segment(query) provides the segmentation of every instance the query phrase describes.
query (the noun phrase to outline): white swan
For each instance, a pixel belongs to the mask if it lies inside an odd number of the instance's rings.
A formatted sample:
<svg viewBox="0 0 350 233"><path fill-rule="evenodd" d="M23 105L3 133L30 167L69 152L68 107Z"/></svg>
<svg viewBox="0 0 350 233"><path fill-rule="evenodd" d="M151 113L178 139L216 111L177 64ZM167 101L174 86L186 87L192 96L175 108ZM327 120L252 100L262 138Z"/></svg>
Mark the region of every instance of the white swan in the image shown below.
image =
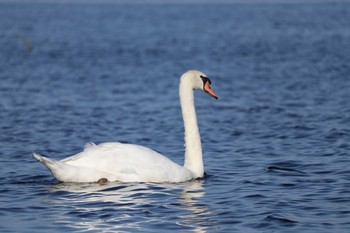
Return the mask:
<svg viewBox="0 0 350 233"><path fill-rule="evenodd" d="M185 161L184 166L180 166L164 156L155 151L145 147L137 145L114 142L103 143L98 145L91 143L86 145L82 152L59 161L47 158L34 152L33 156L47 167L57 180L64 182L100 182L111 181L134 182L181 182L197 178L203 177L204 173L200 135L195 110L193 89L203 90L218 100L218 97L210 86L211 82L204 73L194 70L190 70L182 75L180 79L179 92L183 118L185 131Z"/></svg>

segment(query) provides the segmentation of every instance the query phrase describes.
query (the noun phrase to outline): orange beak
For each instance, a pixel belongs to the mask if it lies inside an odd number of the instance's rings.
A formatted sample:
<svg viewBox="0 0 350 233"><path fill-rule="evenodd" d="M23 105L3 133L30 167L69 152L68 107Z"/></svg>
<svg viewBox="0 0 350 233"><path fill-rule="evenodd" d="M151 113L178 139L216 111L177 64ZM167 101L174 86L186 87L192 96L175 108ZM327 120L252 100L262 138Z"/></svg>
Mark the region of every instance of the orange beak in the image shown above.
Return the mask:
<svg viewBox="0 0 350 233"><path fill-rule="evenodd" d="M216 99L218 99L218 97L216 93L212 90L210 85L209 82L206 82L204 86L204 91Z"/></svg>

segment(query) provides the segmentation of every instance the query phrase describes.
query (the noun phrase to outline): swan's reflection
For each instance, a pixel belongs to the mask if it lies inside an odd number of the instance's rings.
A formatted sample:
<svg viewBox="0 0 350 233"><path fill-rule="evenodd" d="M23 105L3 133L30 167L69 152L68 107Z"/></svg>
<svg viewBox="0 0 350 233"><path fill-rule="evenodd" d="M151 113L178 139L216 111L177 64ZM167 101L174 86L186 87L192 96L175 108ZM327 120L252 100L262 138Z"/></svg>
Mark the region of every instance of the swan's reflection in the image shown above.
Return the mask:
<svg viewBox="0 0 350 233"><path fill-rule="evenodd" d="M55 204L66 206L67 211L66 214L60 216L57 222L65 224L82 231L90 230L107 231L122 231L162 229L189 229L199 232L205 232L206 220L210 214L205 204L199 204L200 200L204 197L205 191L203 186L204 180L196 180L178 184L129 183L108 183L104 185L94 184L85 184L63 183L55 185L51 188L51 192L60 194L58 199L56 197ZM76 220L78 216L79 221Z"/></svg>

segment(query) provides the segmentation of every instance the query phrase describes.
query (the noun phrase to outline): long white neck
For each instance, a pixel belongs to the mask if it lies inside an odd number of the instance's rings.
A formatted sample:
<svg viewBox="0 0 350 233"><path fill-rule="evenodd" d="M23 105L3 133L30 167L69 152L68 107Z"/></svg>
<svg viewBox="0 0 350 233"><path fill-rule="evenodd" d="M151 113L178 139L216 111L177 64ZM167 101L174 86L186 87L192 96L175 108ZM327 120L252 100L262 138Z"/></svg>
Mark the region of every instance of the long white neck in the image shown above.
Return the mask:
<svg viewBox="0 0 350 233"><path fill-rule="evenodd" d="M194 94L193 90L192 85L188 83L191 79L181 78L180 80L179 93L185 132L185 159L184 166L188 169L193 173L195 177L202 177L204 173L204 168L203 163L201 142L199 130L196 115L194 101Z"/></svg>

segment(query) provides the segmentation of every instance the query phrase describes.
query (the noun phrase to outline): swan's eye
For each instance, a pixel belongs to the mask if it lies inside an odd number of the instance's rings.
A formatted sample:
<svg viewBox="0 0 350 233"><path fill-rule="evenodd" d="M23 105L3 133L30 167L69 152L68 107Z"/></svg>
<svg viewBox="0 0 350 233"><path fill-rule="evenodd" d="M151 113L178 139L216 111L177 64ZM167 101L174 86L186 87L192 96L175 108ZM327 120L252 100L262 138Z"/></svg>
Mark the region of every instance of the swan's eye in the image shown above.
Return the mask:
<svg viewBox="0 0 350 233"><path fill-rule="evenodd" d="M208 81L210 85L211 84L211 80L207 77L202 75L200 75L200 79L201 78L203 82L203 87Z"/></svg>

